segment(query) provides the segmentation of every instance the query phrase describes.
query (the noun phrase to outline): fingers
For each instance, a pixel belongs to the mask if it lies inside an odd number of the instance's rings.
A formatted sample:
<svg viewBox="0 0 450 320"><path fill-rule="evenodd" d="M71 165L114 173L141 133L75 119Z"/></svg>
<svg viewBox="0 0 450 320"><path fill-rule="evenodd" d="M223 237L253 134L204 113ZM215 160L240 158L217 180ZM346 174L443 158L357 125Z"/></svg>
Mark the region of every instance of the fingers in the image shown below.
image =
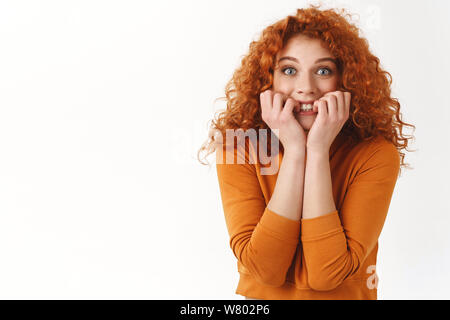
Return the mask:
<svg viewBox="0 0 450 320"><path fill-rule="evenodd" d="M282 112L286 117L289 117L293 112L294 107L300 103L298 102L292 98L289 97L286 102L284 106L284 108Z"/></svg>
<svg viewBox="0 0 450 320"><path fill-rule="evenodd" d="M328 108L330 116L330 120L344 121L348 119L349 114L350 98L351 94L348 92L336 91L334 92L330 92L325 94L321 99L324 97L328 104Z"/></svg>
<svg viewBox="0 0 450 320"><path fill-rule="evenodd" d="M342 120L343 119L345 118L345 104L344 93L341 91L337 91L335 92L334 93L334 97L336 98L337 102L337 113L338 119Z"/></svg>
<svg viewBox="0 0 450 320"><path fill-rule="evenodd" d="M272 101L271 94L270 90L266 90L262 92L261 91L260 95L261 115L264 120L267 119L271 112L272 107L271 106Z"/></svg>
<svg viewBox="0 0 450 320"><path fill-rule="evenodd" d="M293 112L293 108L295 107L298 102L295 100L280 92L273 92L270 88L260 93L260 99L262 118L267 120L270 116L277 117L287 108L287 111L289 114Z"/></svg>
<svg viewBox="0 0 450 320"><path fill-rule="evenodd" d="M336 97L332 94L329 94L325 96L324 99L327 103L329 117L330 121L335 122L337 121L338 117L338 106Z"/></svg>
<svg viewBox="0 0 450 320"><path fill-rule="evenodd" d="M324 123L328 117L327 102L326 100L321 99L314 101L314 106L315 106L318 112L318 114L316 118L316 121L322 122Z"/></svg>
<svg viewBox="0 0 450 320"><path fill-rule="evenodd" d="M346 115L346 120L349 116L350 105L351 99L351 93L349 92L344 92L344 99Z"/></svg>
<svg viewBox="0 0 450 320"><path fill-rule="evenodd" d="M284 104L284 96L282 93L276 92L273 96L273 112L278 115L282 110L282 108Z"/></svg>
<svg viewBox="0 0 450 320"><path fill-rule="evenodd" d="M277 118L282 115L285 114L284 118L287 119L292 114L294 109L299 103L298 101L287 95L280 92L275 92L269 89L268 89L260 93L260 101L262 113L262 118L267 119L271 118L273 119ZM331 113L328 109L327 103L328 99L336 99L323 96L321 99L315 101L313 105L313 110L318 112L318 106L322 104L322 116L327 116ZM332 116L336 112L337 104L336 100L330 100L329 104L333 108L331 112Z"/></svg>

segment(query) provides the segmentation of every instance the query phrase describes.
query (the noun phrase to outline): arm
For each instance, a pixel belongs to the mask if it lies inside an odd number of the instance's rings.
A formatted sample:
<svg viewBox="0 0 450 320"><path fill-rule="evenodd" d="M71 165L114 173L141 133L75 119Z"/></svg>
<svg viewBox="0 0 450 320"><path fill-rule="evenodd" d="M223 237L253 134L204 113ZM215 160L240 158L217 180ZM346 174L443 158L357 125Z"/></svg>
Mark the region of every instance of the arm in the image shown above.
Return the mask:
<svg viewBox="0 0 450 320"><path fill-rule="evenodd" d="M227 227L230 238L230 246L235 256L260 283L272 286L280 286L284 284L287 272L295 254L299 242L300 220L301 215L304 167L304 156L297 154L290 154L286 153L281 164L274 192L267 206L259 183L255 167L246 160L245 164L216 164L218 179Z"/></svg>
<svg viewBox="0 0 450 320"><path fill-rule="evenodd" d="M329 151L324 152L308 152L306 167L303 206L302 219L309 219L322 216L330 213L336 210L332 192L332 187L330 166L329 159Z"/></svg>
<svg viewBox="0 0 450 320"><path fill-rule="evenodd" d="M286 149L280 168L273 194L268 204L268 208L272 211L291 220L300 221L303 204L304 172L305 174L305 153L290 153Z"/></svg>
<svg viewBox="0 0 450 320"><path fill-rule="evenodd" d="M367 256L375 246L382 229L388 210L391 198L398 175L399 165L399 155L394 145L390 144L384 144L371 151L368 158L362 166L353 181L348 187L344 201L339 211L333 210L334 202L332 197L330 172L323 155L312 155L306 160L317 163L306 164L305 181L305 194L303 214L301 228L301 238L305 260L308 271L308 282L312 289L325 291L333 289L357 272ZM312 183L317 182L317 187Z"/></svg>

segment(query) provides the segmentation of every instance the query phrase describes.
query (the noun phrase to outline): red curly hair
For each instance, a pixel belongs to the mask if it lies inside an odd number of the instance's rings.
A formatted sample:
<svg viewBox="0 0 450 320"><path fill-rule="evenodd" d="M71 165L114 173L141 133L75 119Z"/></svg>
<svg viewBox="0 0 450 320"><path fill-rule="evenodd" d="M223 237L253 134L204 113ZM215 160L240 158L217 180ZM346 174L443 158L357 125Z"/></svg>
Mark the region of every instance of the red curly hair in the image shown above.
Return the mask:
<svg viewBox="0 0 450 320"><path fill-rule="evenodd" d="M394 144L399 151L402 167L409 167L404 161L405 154L401 150L408 148L408 141L412 136L403 136L402 131L405 126L416 127L401 121L400 104L397 99L391 97L392 76L381 68L379 59L370 52L367 40L359 36L359 29L345 18L352 17L343 10L334 9L320 10L314 6L304 9L298 9L295 16L289 16L265 28L260 38L250 43L249 52L242 60L241 66L236 70L225 88L227 107L211 125L208 141L203 144L197 155L201 163L199 155L204 149L208 151L207 156L215 150L216 142L213 133L218 129L225 138L227 129L258 129L270 129L261 117L259 94L263 91L272 87L276 54L283 48L292 36L299 34L322 40L337 60L340 77L338 90L351 92L350 118L342 128L342 133L346 135L352 144L381 135Z"/></svg>

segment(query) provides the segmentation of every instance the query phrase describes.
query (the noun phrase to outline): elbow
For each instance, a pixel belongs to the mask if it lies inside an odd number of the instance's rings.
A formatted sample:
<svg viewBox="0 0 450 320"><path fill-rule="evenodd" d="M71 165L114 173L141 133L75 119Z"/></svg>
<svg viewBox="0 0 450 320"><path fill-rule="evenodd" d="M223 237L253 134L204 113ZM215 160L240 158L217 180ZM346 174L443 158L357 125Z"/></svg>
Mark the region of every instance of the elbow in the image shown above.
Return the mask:
<svg viewBox="0 0 450 320"><path fill-rule="evenodd" d="M308 273L308 284L311 289L317 291L330 291L335 289L341 285L344 281L358 272L360 263L355 253L351 255L344 255L340 263L330 264L328 263L326 267L322 267L317 264L310 266L309 270L313 270ZM353 256L352 260L348 259ZM323 262L322 266L326 264Z"/></svg>
<svg viewBox="0 0 450 320"><path fill-rule="evenodd" d="M329 291L333 290L339 286L339 283L332 281L328 278L323 275L321 276L308 277L308 284L311 289L317 291Z"/></svg>
<svg viewBox="0 0 450 320"><path fill-rule="evenodd" d="M257 281L264 285L272 287L281 287L285 282L285 277L280 274L265 274L263 275L257 275L254 277L258 280Z"/></svg>
<svg viewBox="0 0 450 320"><path fill-rule="evenodd" d="M240 273L248 275L254 278L258 282L263 285L273 287L279 287L284 285L286 278L284 274L278 270L271 270L266 266L259 266L252 264L244 266L244 264L240 263L238 265L238 270Z"/></svg>
<svg viewBox="0 0 450 320"><path fill-rule="evenodd" d="M248 253L244 255L236 254L235 255L238 259L238 269L239 273L249 275L259 283L266 286L274 287L278 287L283 286L286 281L286 276L289 266L290 265L281 265L270 260L266 260L266 259L254 254L252 255Z"/></svg>

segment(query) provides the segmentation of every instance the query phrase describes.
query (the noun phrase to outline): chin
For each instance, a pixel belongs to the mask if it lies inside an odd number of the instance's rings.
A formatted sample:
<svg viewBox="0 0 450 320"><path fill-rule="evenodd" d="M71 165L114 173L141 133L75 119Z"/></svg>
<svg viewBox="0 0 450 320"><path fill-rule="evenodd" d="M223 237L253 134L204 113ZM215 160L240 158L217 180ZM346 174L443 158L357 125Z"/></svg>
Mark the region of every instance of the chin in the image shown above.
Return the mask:
<svg viewBox="0 0 450 320"><path fill-rule="evenodd" d="M308 117L308 118L301 117L297 118L297 120L302 127L305 131L309 131L313 124L315 120L316 116L312 117Z"/></svg>

